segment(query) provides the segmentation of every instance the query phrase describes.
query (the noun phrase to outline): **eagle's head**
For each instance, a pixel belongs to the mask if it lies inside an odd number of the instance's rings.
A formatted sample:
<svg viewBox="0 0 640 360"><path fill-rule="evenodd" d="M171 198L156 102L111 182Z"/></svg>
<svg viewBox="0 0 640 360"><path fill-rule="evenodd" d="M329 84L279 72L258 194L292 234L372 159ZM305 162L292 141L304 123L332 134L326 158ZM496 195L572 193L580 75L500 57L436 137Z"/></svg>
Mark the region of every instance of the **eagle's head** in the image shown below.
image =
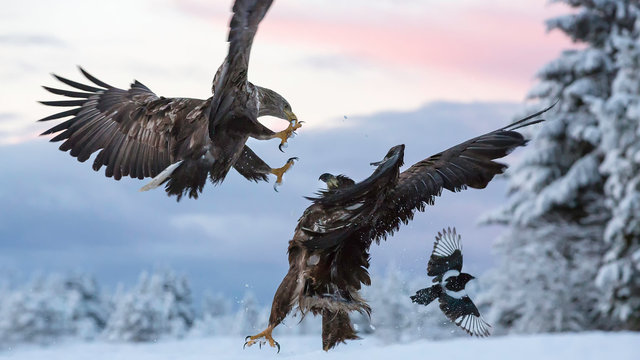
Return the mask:
<svg viewBox="0 0 640 360"><path fill-rule="evenodd" d="M337 177L332 174L328 173L323 173L318 179L326 183L328 189L334 189L338 187L339 183Z"/></svg>
<svg viewBox="0 0 640 360"><path fill-rule="evenodd" d="M272 116L289 121L293 123L297 122L297 116L293 113L292 108L288 101L282 96L276 92L270 89L258 86L256 86L258 92L260 105L258 117L265 116Z"/></svg>
<svg viewBox="0 0 640 360"><path fill-rule="evenodd" d="M328 190L332 190L340 188L346 186L356 184L353 180L348 177L344 175L339 175L335 176L329 173L324 173L318 178L327 184Z"/></svg>

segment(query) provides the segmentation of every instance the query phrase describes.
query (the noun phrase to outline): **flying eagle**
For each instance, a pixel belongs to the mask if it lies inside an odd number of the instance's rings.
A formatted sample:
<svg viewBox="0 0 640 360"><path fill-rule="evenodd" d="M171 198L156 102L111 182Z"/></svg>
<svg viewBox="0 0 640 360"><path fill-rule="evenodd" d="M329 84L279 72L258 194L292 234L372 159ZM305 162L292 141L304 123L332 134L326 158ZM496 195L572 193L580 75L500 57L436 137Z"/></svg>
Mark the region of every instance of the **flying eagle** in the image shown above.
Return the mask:
<svg viewBox="0 0 640 360"><path fill-rule="evenodd" d="M61 132L51 139L52 142L64 141L59 150L66 151L83 163L95 152L100 150L93 163L93 169L97 171L106 165L105 175L118 180L124 176L141 179L151 177L152 181L140 190L149 190L166 182L165 190L170 195L176 195L178 200L184 195L197 199L208 177L215 184L223 181L232 166L247 179L254 181L268 181L268 174L276 175L276 185L281 183L283 174L290 168L296 158L290 158L282 168L272 169L245 144L249 137L263 140L280 138L279 150L301 125L288 102L275 91L252 84L247 78L248 65L251 46L259 24L273 0L237 0L234 4L228 39L229 45L228 55L215 74L212 88L213 96L205 100L185 98L166 98L158 95L136 80L128 90L116 88L96 78L80 68L83 75L93 84L89 85L54 75L56 79L73 88L74 91L45 87L49 92L74 99L59 101L42 101L45 105L71 108L39 120L46 121L71 117L41 134L46 135ZM286 130L273 132L258 122L257 118L269 115L290 121Z"/></svg>
<svg viewBox="0 0 640 360"><path fill-rule="evenodd" d="M517 147L522 146L527 142L517 129L543 121L535 118L550 108L548 108L513 124L464 142L419 162L402 172L404 145L391 147L383 160L372 164L378 166L371 176L357 183L343 175L324 174L319 178L326 183L327 189L319 192L317 197L307 198L314 202L302 214L288 248L289 270L277 290L273 300L268 327L263 332L246 338L245 346L268 342L270 346L281 346L272 338L272 331L296 305L303 316L309 312L322 316L322 344L325 351L346 340L358 338L349 317L349 312L356 311L369 314L371 309L359 292L361 286L372 284L368 272L370 256L369 249L373 241L379 242L399 229L401 223L407 224L417 211L424 211L444 189L454 192L470 187L478 189L485 188L495 175L503 173L507 166L492 160L504 157Z"/></svg>

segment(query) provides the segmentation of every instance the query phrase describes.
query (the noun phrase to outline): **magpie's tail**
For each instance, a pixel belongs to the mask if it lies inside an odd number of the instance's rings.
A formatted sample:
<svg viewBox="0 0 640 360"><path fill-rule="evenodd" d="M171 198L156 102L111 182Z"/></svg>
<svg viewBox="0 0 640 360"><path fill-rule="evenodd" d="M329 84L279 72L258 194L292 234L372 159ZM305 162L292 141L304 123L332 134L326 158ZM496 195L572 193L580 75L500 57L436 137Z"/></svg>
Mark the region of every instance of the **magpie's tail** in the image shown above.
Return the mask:
<svg viewBox="0 0 640 360"><path fill-rule="evenodd" d="M439 284L435 284L429 288L422 289L417 291L416 294L410 297L413 302L418 304L427 305L435 299L439 297L442 292L442 288Z"/></svg>

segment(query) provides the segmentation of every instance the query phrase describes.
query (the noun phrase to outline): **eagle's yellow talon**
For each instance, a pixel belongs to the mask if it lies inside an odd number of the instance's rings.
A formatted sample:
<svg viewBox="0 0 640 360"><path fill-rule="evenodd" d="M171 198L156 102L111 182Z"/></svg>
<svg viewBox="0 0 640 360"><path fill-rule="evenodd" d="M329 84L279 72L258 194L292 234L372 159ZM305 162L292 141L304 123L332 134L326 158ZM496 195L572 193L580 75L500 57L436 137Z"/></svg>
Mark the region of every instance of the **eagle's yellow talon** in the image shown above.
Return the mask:
<svg viewBox="0 0 640 360"><path fill-rule="evenodd" d="M263 343L264 344L268 342L271 347L276 347L279 354L280 348L279 343L274 340L271 334L273 329L272 327L267 327L267 329L256 335L252 336L247 336L245 339L245 343L243 349L247 346L251 346L259 342L260 349Z"/></svg>
<svg viewBox="0 0 640 360"><path fill-rule="evenodd" d="M279 149L282 151L283 148L286 147L287 140L292 137L293 137L295 130L299 129L302 125L302 121L298 121L294 118L294 119L290 120L288 127L284 130L274 134L274 137L281 139L281 144L280 142Z"/></svg>
<svg viewBox="0 0 640 360"><path fill-rule="evenodd" d="M270 170L271 174L272 174L276 175L277 179L274 185L274 190L278 192L277 187L281 185L283 180L283 175L284 175L286 171L288 171L290 167L294 165L294 161L298 160L297 156L292 158L288 159L287 163L283 166L279 168Z"/></svg>

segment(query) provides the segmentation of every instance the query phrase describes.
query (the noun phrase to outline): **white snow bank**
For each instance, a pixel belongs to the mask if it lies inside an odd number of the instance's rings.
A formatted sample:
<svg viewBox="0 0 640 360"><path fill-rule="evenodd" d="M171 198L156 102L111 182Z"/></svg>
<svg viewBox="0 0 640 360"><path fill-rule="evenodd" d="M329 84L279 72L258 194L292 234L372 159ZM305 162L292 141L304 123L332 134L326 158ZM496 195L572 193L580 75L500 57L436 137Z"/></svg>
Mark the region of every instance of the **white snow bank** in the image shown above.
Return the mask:
<svg viewBox="0 0 640 360"><path fill-rule="evenodd" d="M612 333L593 332L569 334L493 337L483 339L469 338L441 341L421 341L403 344L384 345L373 337L340 346L328 353L322 352L320 337L303 336L277 338L283 348L280 354L268 347L260 349L256 346L242 350L243 337L216 337L162 342L154 344L108 343L103 342L62 344L45 348L22 347L0 353L0 359L43 360L148 360L253 359L350 359L358 358L375 359L453 359L494 360L505 359L534 360L571 359L590 360L612 359L621 360L640 360L640 333Z"/></svg>

